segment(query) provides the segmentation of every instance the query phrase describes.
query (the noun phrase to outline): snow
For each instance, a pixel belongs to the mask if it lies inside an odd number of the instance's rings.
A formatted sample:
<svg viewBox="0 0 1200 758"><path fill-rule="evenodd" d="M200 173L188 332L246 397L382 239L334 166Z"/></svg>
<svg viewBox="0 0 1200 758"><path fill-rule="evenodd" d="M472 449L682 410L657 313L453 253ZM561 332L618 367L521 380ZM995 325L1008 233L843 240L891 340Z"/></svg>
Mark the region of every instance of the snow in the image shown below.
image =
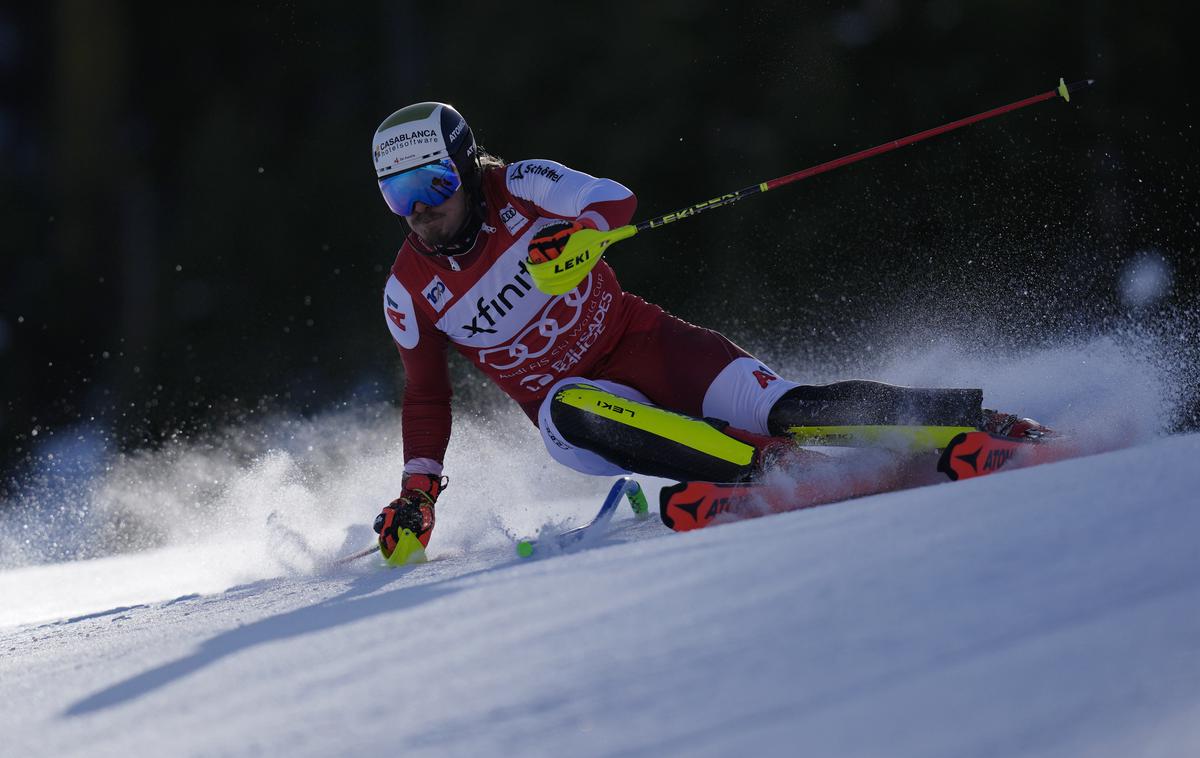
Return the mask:
<svg viewBox="0 0 1200 758"><path fill-rule="evenodd" d="M1119 293L1122 300L1126 305L1134 307L1144 307L1156 304L1169 292L1173 281L1173 271L1166 259L1158 251L1145 251L1128 260L1122 269Z"/></svg>
<svg viewBox="0 0 1200 758"><path fill-rule="evenodd" d="M412 755L837 755L842 756L1191 755L1200 753L1200 561L1197 554L1200 435L1186 435L1081 459L680 534L621 510L610 538L596 549L522 562L499 526L487 538L448 508L425 565L388 571L370 559L342 569L262 569L272 576L229 588L226 583L251 570L253 545L224 543L193 566L181 546L78 562L0 571L5 629L0 629L0 728L10 755L108 755L165 750L184 755L329 755L374 751ZM550 508L559 518L581 518L598 504L606 482L596 482Z"/></svg>
<svg viewBox="0 0 1200 758"><path fill-rule="evenodd" d="M551 463L520 413L459 416L446 467L453 481L440 501L429 564L388 570L374 557L336 568L330 560L371 544L370 520L395 493L401 450L395 409L361 409L311 420L271 419L156 450L112 458L92 442L44 448L48 467L18 502L0 506L0 755L345 755L369 751L415 755L528 755L1147 756L1200 755L1200 497L1200 435L1157 436L1195 378L1141 342L1101 336L1010 358L940 342L850 372L918 386L986 386L989 406L1022 411L1115 451L1032 468L678 534L622 508L603 542L583 552L518 560L513 540L583 522L597 509L612 480L579 476ZM642 479L653 508L661 481ZM777 366L809 382L802 366Z"/></svg>

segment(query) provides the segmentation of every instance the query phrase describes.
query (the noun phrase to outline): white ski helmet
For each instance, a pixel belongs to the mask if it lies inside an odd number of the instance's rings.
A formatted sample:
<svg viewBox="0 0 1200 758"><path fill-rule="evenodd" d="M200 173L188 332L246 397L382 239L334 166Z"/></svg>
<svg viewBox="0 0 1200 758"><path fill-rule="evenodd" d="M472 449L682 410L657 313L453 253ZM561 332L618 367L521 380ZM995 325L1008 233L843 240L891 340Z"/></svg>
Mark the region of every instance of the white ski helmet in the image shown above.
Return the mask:
<svg viewBox="0 0 1200 758"><path fill-rule="evenodd" d="M381 180L388 176L427 164L445 157L451 158L464 184L474 195L479 191L480 175L476 142L472 131L463 117L451 105L435 102L422 102L405 107L395 112L382 122L375 132L373 140L373 155L377 178Z"/></svg>

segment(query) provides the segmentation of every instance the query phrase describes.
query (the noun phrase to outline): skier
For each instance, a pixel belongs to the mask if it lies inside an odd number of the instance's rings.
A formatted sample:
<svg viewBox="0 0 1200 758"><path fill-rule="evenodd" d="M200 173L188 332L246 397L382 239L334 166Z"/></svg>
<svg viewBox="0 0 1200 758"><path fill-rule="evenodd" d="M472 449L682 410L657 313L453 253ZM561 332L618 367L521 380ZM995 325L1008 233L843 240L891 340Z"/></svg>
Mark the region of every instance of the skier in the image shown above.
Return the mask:
<svg viewBox="0 0 1200 758"><path fill-rule="evenodd" d="M404 463L401 495L381 511L374 524L384 556L394 565L423 560L435 521L434 505L449 481L441 474L451 429L451 390L445 353L449 342L506 392L539 428L550 456L571 468L592 475L646 474L680 480L743 481L803 454L785 434L793 426L916 424L976 428L1014 437L1034 437L1047 431L1034 421L983 409L980 389L918 389L860 380L806 386L787 380L718 332L687 323L621 288L611 267L596 256L558 260L572 235L611 230L630 222L637 202L632 192L617 182L588 175L543 158L507 164L478 146L464 118L450 105L426 101L397 110L374 132L373 153L379 187L389 208L406 221L410 231L394 262L383 293L386 322L403 360L406 376L402 410ZM568 276L563 295L542 292L549 278Z"/></svg>

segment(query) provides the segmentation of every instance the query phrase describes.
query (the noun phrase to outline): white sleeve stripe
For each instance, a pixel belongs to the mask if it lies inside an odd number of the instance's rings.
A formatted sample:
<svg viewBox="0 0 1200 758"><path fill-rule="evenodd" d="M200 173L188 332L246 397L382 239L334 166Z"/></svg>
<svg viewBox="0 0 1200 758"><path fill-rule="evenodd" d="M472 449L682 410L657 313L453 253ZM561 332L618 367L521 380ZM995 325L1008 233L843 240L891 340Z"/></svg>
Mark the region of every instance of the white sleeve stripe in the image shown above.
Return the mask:
<svg viewBox="0 0 1200 758"><path fill-rule="evenodd" d="M606 218L601 214L595 211L587 211L576 217L581 220L584 219L590 220L598 231L608 231L610 227Z"/></svg>
<svg viewBox="0 0 1200 758"><path fill-rule="evenodd" d="M607 179L595 179L593 182L581 189L577 201L577 207L581 211L593 203L624 200L632 195L631 191L618 183Z"/></svg>

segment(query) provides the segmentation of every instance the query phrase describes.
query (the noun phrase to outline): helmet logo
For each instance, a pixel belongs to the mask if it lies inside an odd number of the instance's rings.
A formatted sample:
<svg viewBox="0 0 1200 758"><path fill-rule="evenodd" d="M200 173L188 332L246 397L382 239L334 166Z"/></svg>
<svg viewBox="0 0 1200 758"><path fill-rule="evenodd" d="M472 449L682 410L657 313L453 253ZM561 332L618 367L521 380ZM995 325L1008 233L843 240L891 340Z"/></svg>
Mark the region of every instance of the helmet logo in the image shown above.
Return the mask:
<svg viewBox="0 0 1200 758"><path fill-rule="evenodd" d="M384 141L379 143L375 152L375 158L380 158L395 150L415 144L424 144L436 141L438 136L434 129L420 129L395 135Z"/></svg>
<svg viewBox="0 0 1200 758"><path fill-rule="evenodd" d="M441 103L427 102L409 106L393 113L376 131L372 141L373 156L377 176L382 177L403 169L413 168L445 156L451 156L457 161L462 159L464 151L468 157L474 157L475 144L468 122L451 107ZM462 166L461 170L469 170L471 166Z"/></svg>

